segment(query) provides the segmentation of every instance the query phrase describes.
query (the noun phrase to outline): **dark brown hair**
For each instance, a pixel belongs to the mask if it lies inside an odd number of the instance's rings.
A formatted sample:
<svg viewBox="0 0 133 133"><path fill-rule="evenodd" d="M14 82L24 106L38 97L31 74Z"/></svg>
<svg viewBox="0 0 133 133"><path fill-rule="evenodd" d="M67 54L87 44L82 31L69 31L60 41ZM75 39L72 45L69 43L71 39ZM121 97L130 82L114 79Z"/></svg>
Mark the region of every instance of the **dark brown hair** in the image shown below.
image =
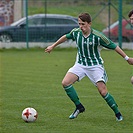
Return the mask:
<svg viewBox="0 0 133 133"><path fill-rule="evenodd" d="M133 10L131 10L128 15L129 19L133 13Z"/></svg>
<svg viewBox="0 0 133 133"><path fill-rule="evenodd" d="M82 13L77 17L79 18L84 22L90 23L91 21L91 16L87 13Z"/></svg>

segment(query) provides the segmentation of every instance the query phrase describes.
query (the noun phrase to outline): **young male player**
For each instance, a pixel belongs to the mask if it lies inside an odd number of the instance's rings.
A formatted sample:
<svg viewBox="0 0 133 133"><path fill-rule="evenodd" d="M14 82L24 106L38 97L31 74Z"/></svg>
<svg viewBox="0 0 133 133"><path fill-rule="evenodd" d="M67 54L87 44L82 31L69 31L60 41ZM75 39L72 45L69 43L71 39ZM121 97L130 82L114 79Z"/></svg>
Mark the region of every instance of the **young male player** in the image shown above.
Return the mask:
<svg viewBox="0 0 133 133"><path fill-rule="evenodd" d="M131 24L133 25L133 10L131 10L128 15L128 16L130 19Z"/></svg>
<svg viewBox="0 0 133 133"><path fill-rule="evenodd" d="M44 51L50 53L56 46L64 42L69 39L76 41L77 51L77 56L76 61L73 67L70 68L66 74L62 82L63 87L66 92L68 96L73 102L75 104L76 108L73 113L69 116L70 120L75 118L81 113L85 111L85 108L80 101L77 94L75 89L74 89L73 85L76 81L80 81L83 77L87 76L91 81L98 89L99 92L103 98L114 112L116 117L116 120L120 121L124 119L123 118L113 97L108 91L106 85L107 79L107 75L104 68L103 64L103 60L100 55L101 46L102 47L103 47L114 50L124 58L129 64L133 64L133 58L130 58L115 44L98 31L91 28L91 16L87 13L83 13L78 16L78 17L79 28L74 29L69 33L65 35L64 35L52 45L47 47Z"/></svg>
<svg viewBox="0 0 133 133"><path fill-rule="evenodd" d="M131 10L128 15L129 18L132 26L132 30L133 28L133 10ZM131 82L133 85L133 75L131 78ZM133 37L133 36L132 35L132 37Z"/></svg>

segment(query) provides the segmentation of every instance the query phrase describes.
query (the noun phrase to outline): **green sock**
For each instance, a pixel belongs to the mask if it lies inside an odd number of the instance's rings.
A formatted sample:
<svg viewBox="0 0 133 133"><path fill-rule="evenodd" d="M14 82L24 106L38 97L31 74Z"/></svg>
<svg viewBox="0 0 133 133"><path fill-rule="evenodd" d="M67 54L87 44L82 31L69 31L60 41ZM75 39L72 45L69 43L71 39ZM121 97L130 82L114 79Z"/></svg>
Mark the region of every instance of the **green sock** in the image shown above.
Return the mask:
<svg viewBox="0 0 133 133"><path fill-rule="evenodd" d="M107 103L114 112L115 114L119 113L118 107L113 97L108 93L107 92L106 96L103 97Z"/></svg>
<svg viewBox="0 0 133 133"><path fill-rule="evenodd" d="M73 86L71 85L65 87L64 88L66 92L66 93L69 97L74 103L76 105L80 104L80 102L76 92Z"/></svg>

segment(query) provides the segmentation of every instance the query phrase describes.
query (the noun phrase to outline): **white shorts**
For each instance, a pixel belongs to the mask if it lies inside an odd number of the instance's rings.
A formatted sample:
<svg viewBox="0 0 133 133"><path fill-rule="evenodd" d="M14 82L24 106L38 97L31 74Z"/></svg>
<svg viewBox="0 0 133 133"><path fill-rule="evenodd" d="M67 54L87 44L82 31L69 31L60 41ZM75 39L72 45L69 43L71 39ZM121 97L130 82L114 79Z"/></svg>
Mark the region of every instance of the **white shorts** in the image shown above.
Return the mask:
<svg viewBox="0 0 133 133"><path fill-rule="evenodd" d="M68 70L68 72L70 72L78 76L79 77L79 81L86 76L90 79L92 83L96 86L96 83L100 81L104 81L102 82L106 83L108 78L105 70L103 66L102 65L90 66L87 67L79 64L77 62L75 65Z"/></svg>

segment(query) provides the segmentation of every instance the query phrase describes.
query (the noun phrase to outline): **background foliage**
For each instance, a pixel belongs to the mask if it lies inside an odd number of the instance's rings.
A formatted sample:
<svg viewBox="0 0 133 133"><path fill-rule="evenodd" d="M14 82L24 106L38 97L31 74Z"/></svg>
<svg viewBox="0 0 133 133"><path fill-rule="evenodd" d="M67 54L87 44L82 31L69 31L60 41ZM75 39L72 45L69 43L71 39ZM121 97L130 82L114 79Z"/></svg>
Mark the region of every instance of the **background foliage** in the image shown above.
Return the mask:
<svg viewBox="0 0 133 133"><path fill-rule="evenodd" d="M66 0L68 1L62 0L39 0L37 1L33 0L29 0L28 14L30 15L40 13L44 13L61 14L65 14L70 15L76 17L82 12L87 12L91 14L93 21L93 25L96 29L101 30L102 30L108 26L109 22L108 15L109 17L109 5L110 7L110 18L111 24L118 20L118 16L119 14L118 10L119 6L119 0L110 0L110 3L109 0L81 0ZM128 19L128 16L127 16L129 12L132 8L133 3L132 0L123 0L122 13L123 17L127 19Z"/></svg>

